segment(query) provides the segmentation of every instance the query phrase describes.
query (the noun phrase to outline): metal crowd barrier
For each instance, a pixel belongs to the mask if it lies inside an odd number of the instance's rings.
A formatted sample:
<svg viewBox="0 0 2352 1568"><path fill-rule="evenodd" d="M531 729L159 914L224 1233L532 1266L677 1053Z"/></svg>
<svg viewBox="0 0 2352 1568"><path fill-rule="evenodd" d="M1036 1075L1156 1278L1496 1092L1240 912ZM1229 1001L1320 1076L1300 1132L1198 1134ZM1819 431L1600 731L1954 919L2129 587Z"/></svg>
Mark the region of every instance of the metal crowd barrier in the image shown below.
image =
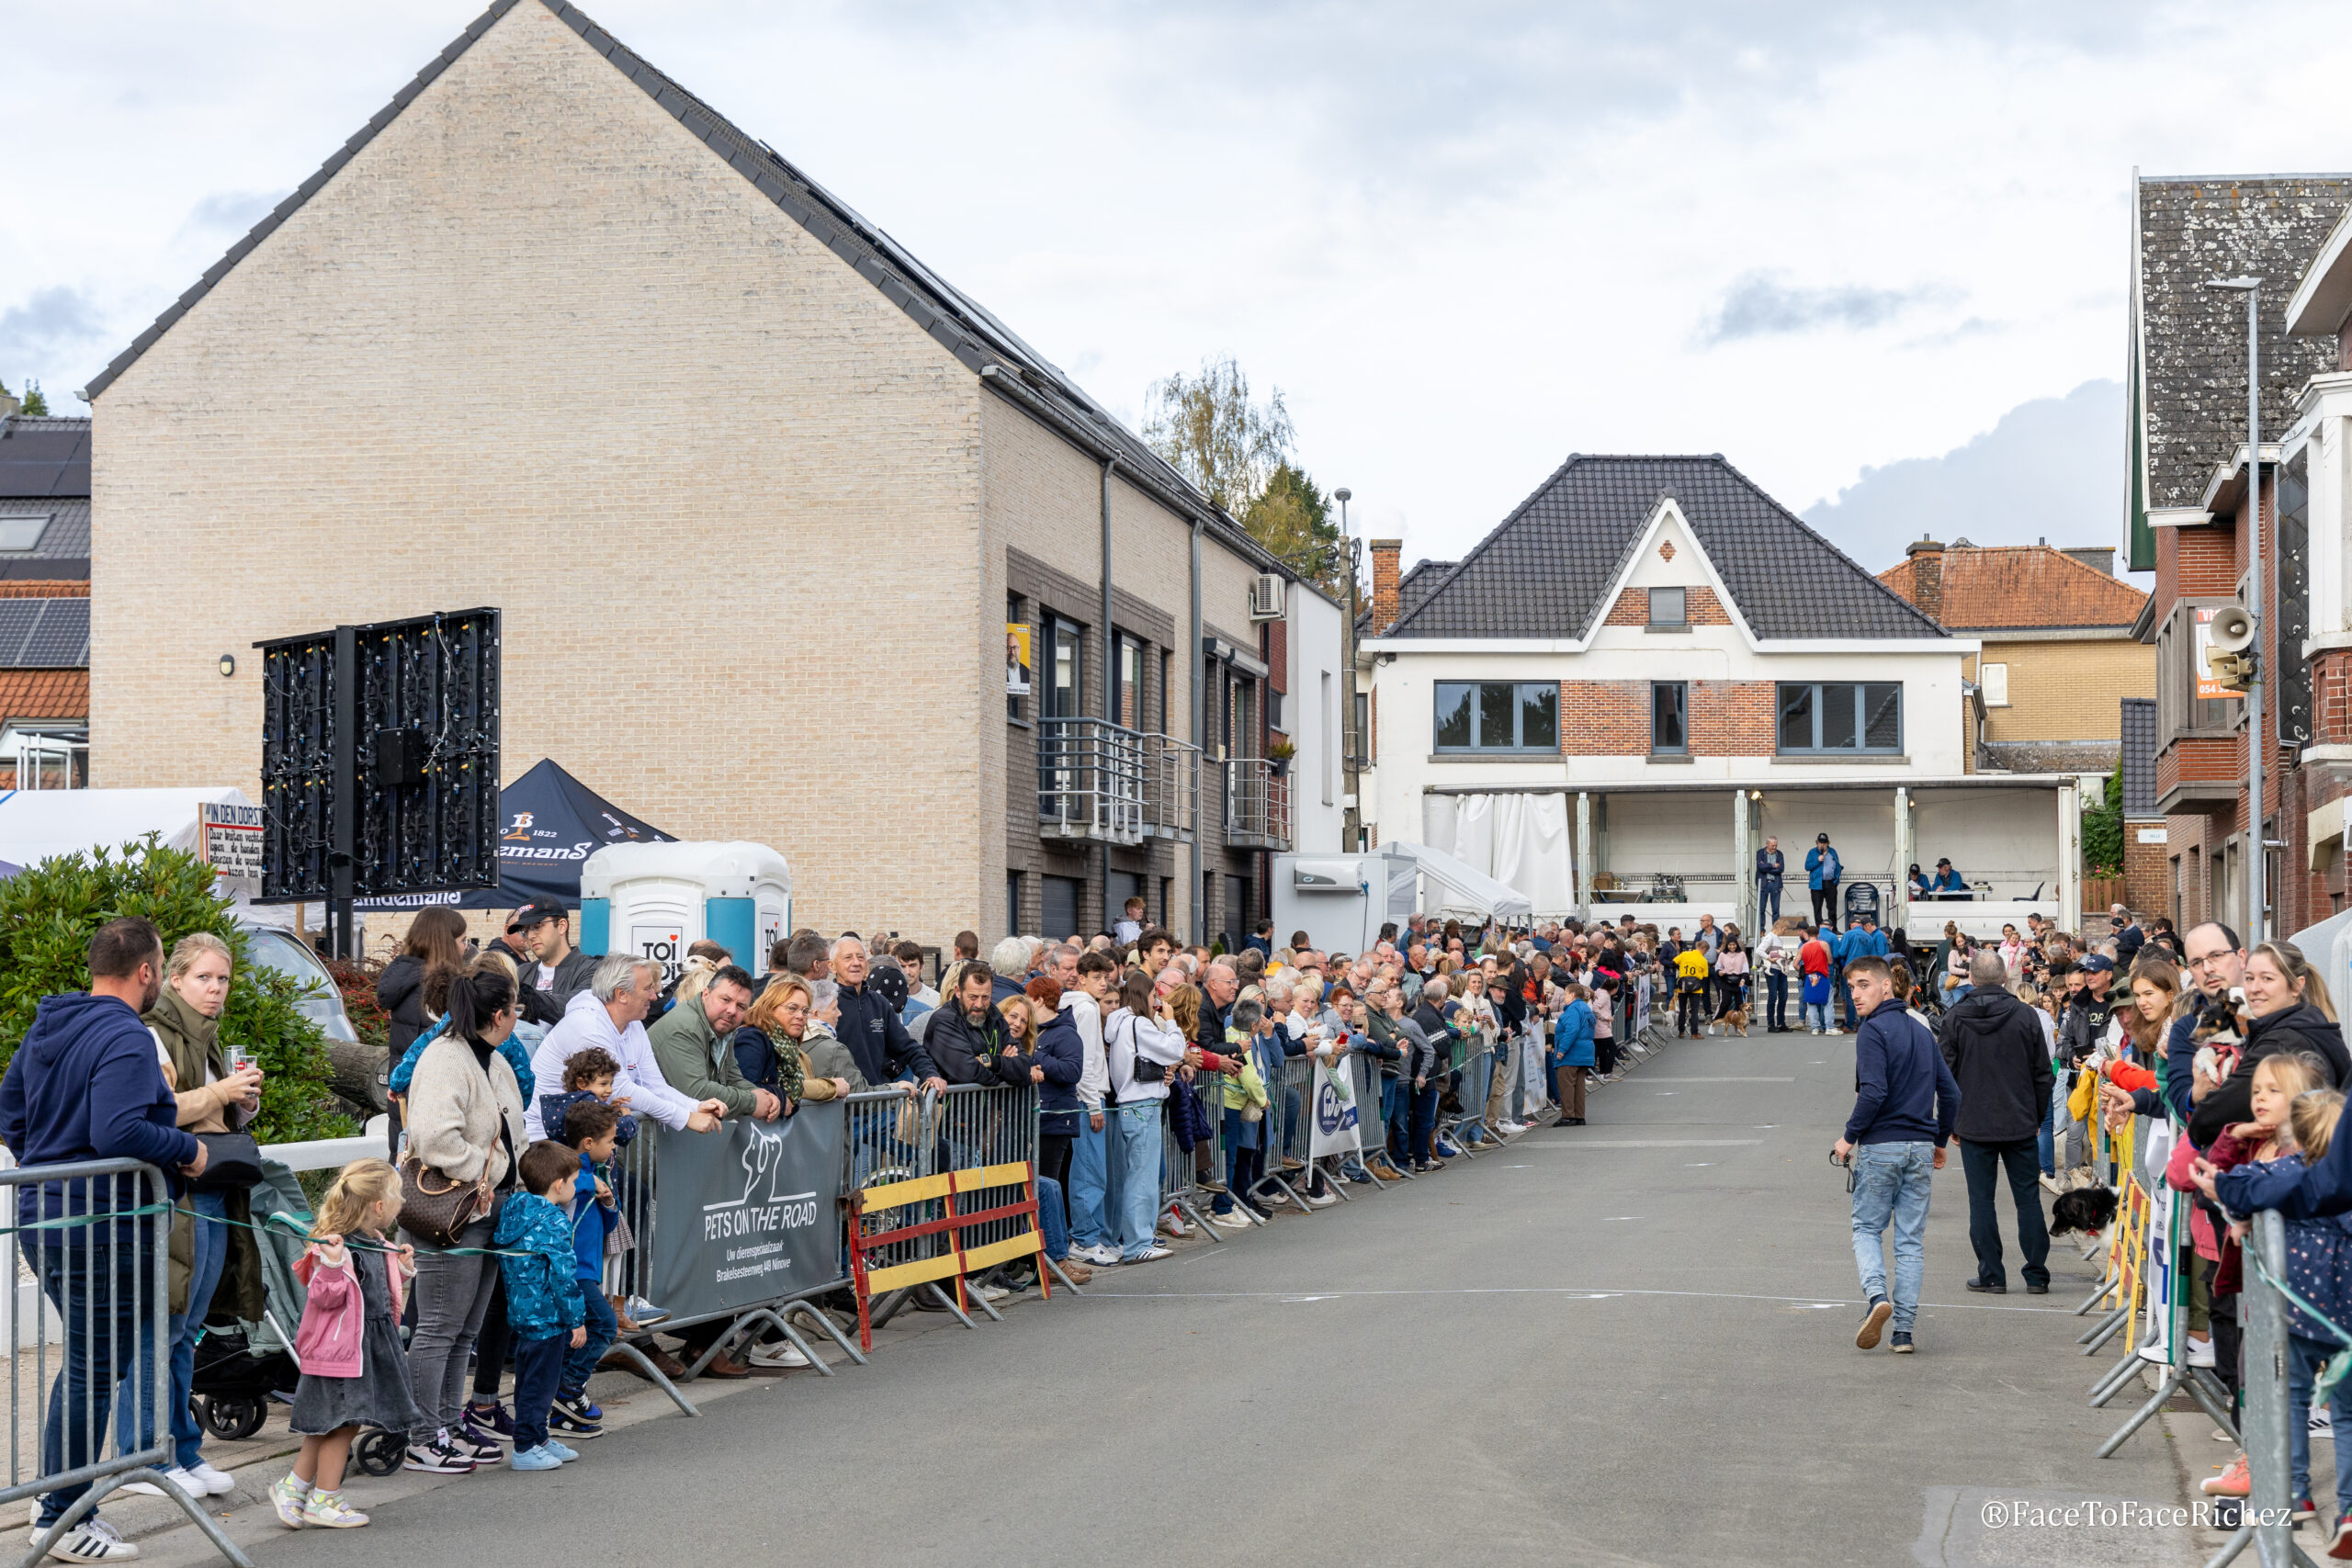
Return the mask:
<svg viewBox="0 0 2352 1568"><path fill-rule="evenodd" d="M1467 1158L1476 1159L1473 1143L1498 1144L1501 1138L1484 1123L1484 1109L1493 1067L1493 1048L1481 1035L1473 1054L1455 1070L1457 1109L1450 1114L1441 1111L1438 1130ZM1473 1129L1482 1135L1475 1140L1466 1135Z"/></svg>
<svg viewBox="0 0 2352 1568"><path fill-rule="evenodd" d="M1035 1167L1038 1148L1039 1105L1036 1087L963 1085L925 1092L921 1107L925 1134L923 1145L933 1162L922 1174L931 1175L981 1167L1022 1163ZM1013 1237L1023 1230L1023 1221L1008 1217L964 1231L967 1250ZM998 1188L966 1196L981 1208L995 1208L1021 1201L1017 1189ZM978 1292L966 1292L993 1320L1001 1322L1001 1314ZM951 1242L944 1232L933 1243L944 1250ZM935 1217L945 1217L944 1201Z"/></svg>
<svg viewBox="0 0 2352 1568"><path fill-rule="evenodd" d="M5 1267L13 1302L30 1296L31 1324L12 1325L12 1348L30 1342L32 1355L11 1354L10 1479L0 1504L86 1486L48 1530L33 1530L27 1564L38 1562L126 1483L146 1482L178 1505L223 1558L242 1568L253 1566L201 1504L162 1478L171 1464L168 1236L175 1214L165 1176L155 1167L124 1158L0 1169L0 1191L8 1201ZM138 1432L149 1440L130 1451L101 1458L109 1431ZM39 1189L40 1221L18 1228L18 1202L26 1188ZM28 1402L35 1411L32 1454L24 1452L19 1419ZM38 1288L17 1293L14 1282L30 1274ZM119 1392L131 1402L128 1412L114 1409ZM92 1213L121 1217L91 1220Z"/></svg>
<svg viewBox="0 0 2352 1568"><path fill-rule="evenodd" d="M1201 1173L1204 1156L1216 1179L1223 1180L1223 1077L1216 1075L1204 1075L1192 1081L1192 1091L1200 1099L1210 1131L1188 1150L1181 1146L1173 1129L1175 1098L1172 1092L1166 1102L1163 1124L1161 1173L1158 1216L1177 1211L1195 1224L1214 1242L1221 1244L1225 1239L1218 1227L1212 1224L1202 1202Z"/></svg>

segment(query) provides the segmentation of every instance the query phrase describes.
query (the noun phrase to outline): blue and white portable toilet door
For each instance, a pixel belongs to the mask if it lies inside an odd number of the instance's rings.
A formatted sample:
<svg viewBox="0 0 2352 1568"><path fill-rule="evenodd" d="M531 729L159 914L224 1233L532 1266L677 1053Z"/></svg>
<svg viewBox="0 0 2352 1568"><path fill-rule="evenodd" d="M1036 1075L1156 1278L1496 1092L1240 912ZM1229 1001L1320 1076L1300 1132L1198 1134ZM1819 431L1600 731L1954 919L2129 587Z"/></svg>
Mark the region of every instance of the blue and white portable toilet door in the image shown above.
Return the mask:
<svg viewBox="0 0 2352 1568"><path fill-rule="evenodd" d="M666 984L678 976L690 944L706 938L717 942L756 977L767 973L771 950L791 929L791 878L787 862L771 847L743 840L615 843L595 851L584 864L582 876L583 947L608 953L625 952L662 965Z"/></svg>

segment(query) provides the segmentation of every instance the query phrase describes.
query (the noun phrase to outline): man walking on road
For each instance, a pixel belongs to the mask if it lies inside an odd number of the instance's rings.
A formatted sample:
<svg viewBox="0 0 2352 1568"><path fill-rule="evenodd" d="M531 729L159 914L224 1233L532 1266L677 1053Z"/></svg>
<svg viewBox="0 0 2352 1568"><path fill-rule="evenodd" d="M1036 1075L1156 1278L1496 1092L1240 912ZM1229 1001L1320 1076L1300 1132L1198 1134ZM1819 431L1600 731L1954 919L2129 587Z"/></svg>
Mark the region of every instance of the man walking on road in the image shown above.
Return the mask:
<svg viewBox="0 0 2352 1568"><path fill-rule="evenodd" d="M2007 969L1996 949L1980 947L1970 962L1971 991L1944 1017L1939 1044L1961 1093L1963 1110L1955 1125L1969 1195L1971 1240L1978 1266L1966 1289L1975 1292L2005 1294L2007 1284L1997 1218L1996 1177L2005 1169L2015 1206L2027 1293L2047 1294L2049 1238L2038 1189L2038 1135L2052 1093L2054 1077L2036 1013L2003 988Z"/></svg>
<svg viewBox="0 0 2352 1568"><path fill-rule="evenodd" d="M1826 832L1816 835L1815 847L1807 853L1805 863L1811 893L1814 924L1833 933L1838 928L1838 885L1842 873L1841 862Z"/></svg>
<svg viewBox="0 0 2352 1568"><path fill-rule="evenodd" d="M1892 1318L1894 1350L1908 1354L1925 1269L1924 1241L1932 1170L1941 1168L1962 1100L1958 1087L1928 1032L1895 997L1886 960L1865 956L1851 968L1847 978L1863 1021L1857 1041L1857 1100L1843 1135L1833 1147L1833 1158L1854 1169L1851 1213L1854 1250L1868 1308L1855 1337L1858 1348L1873 1349ZM1894 1234L1895 1264L1891 1300L1882 1235L1891 1225Z"/></svg>

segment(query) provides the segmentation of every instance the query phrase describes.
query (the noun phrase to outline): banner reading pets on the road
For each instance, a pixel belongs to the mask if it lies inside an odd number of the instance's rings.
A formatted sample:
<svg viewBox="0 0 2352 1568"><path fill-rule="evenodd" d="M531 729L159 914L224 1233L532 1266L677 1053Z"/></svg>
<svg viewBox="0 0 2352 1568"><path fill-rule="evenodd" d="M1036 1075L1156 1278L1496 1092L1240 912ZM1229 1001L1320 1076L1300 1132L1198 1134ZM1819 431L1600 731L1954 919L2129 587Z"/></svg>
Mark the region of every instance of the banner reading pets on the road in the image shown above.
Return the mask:
<svg viewBox="0 0 2352 1568"><path fill-rule="evenodd" d="M1335 1072L1318 1058L1313 1067L1312 1101L1306 1111L1309 1128L1309 1157L1313 1158L1361 1150L1359 1110L1350 1071Z"/></svg>
<svg viewBox="0 0 2352 1568"><path fill-rule="evenodd" d="M647 1247L646 1292L656 1304L682 1320L747 1307L830 1283L839 1276L842 1236L839 1196L845 1113L840 1105L803 1104L793 1116L771 1123L730 1116L715 1134L661 1131L655 1159L656 1223Z"/></svg>

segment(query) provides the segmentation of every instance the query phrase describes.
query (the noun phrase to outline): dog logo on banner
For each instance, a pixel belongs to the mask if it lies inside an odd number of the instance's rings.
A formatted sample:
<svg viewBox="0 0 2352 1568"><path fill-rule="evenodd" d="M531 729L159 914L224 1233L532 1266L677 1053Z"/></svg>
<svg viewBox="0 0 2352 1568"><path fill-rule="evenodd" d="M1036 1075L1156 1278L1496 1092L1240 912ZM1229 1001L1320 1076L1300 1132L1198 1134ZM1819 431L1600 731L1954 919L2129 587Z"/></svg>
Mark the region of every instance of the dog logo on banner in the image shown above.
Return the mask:
<svg viewBox="0 0 2352 1568"><path fill-rule="evenodd" d="M1314 1066L1313 1115L1309 1129L1309 1158L1361 1149L1359 1110L1350 1085L1319 1059Z"/></svg>

